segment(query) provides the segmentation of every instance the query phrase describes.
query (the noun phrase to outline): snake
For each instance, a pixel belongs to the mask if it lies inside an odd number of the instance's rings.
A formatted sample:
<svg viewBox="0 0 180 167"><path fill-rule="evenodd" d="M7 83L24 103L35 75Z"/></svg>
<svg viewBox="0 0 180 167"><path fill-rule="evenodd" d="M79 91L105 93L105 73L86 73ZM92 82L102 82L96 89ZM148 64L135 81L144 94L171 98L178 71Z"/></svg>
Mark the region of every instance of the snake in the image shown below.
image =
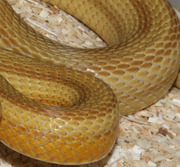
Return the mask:
<svg viewBox="0 0 180 167"><path fill-rule="evenodd" d="M173 8L167 0L153 0L149 1L137 0L42 0L45 2L58 7L73 16L86 25L93 31L102 38L107 45L106 47L89 49L90 48L77 48L61 44L44 36L25 23L6 0L1 0L0 3L0 141L12 149L26 156L43 161L58 164L73 165L86 164L98 161L104 158L112 149L117 137L119 129L119 121L122 115L134 114L136 112L149 106L154 103L166 94L173 84L180 88L180 23Z"/></svg>

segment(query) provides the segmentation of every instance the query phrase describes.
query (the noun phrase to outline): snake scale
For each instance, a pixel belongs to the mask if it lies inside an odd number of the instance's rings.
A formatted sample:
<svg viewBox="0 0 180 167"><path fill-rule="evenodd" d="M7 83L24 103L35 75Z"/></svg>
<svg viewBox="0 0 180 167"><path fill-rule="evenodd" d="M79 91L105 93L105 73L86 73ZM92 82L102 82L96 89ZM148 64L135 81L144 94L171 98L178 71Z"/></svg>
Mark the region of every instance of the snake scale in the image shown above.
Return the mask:
<svg viewBox="0 0 180 167"><path fill-rule="evenodd" d="M172 87L173 83L180 88L180 23L174 11L169 3L165 0L153 0L149 1L137 0L42 0L48 3L55 5L77 18L93 30L106 42L108 46L103 48L87 49L76 48L65 46L47 38L34 30L23 21L13 10L6 0L0 0L0 7L0 112L1 116L0 125L0 141L9 147L27 156L49 162L60 164L85 164L97 161L106 156L112 148L117 136L118 128L118 122L121 115L132 114L154 103L159 99Z"/></svg>

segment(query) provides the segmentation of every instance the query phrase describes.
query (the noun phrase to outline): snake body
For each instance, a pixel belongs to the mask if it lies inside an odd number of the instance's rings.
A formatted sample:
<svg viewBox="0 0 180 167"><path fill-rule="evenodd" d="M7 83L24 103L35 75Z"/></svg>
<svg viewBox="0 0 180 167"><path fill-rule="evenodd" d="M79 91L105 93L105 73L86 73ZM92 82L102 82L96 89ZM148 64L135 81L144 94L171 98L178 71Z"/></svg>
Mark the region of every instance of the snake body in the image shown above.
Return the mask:
<svg viewBox="0 0 180 167"><path fill-rule="evenodd" d="M180 77L179 73L180 65L180 23L174 11L169 3L165 0L153 0L149 1L139 0L54 0L43 0L66 11L81 21L97 33L108 45L108 47L92 49L82 49L65 46L47 38L35 31L22 20L13 10L6 0L0 0L0 103L1 107L0 136L0 141L9 147L25 155L48 162L63 164L84 164L98 161L107 155L111 149L116 139L118 130L118 122L121 115L131 114L154 103L164 95L174 83L180 88Z"/></svg>

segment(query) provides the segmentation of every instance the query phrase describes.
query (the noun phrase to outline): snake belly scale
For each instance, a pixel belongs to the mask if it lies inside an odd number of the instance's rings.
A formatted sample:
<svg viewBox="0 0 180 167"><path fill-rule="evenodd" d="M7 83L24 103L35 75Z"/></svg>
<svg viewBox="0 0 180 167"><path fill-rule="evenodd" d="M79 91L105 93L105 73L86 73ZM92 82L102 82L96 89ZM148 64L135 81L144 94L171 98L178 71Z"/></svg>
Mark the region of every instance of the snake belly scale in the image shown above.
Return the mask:
<svg viewBox="0 0 180 167"><path fill-rule="evenodd" d="M108 46L103 48L89 49L74 48L60 44L45 37L28 26L13 10L6 0L0 0L0 118L0 141L18 152L33 158L48 162L60 164L85 164L97 161L106 156L112 148L117 136L120 115L132 114L143 108L147 107L159 99L172 87L173 83L180 88L180 23L174 11L169 3L165 0L153 0L149 1L139 0L68 0L42 0L48 3L55 5L77 18L93 30L106 42Z"/></svg>

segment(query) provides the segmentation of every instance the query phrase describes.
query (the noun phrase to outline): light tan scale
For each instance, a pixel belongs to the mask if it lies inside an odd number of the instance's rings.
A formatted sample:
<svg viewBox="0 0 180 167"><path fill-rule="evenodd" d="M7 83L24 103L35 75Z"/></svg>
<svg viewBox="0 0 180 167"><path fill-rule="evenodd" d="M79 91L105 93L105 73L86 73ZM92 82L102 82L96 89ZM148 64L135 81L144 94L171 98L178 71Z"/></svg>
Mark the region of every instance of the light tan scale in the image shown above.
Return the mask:
<svg viewBox="0 0 180 167"><path fill-rule="evenodd" d="M45 37L28 26L13 10L6 0L0 0L0 100L1 104L0 139L4 144L20 153L43 161L60 164L85 164L97 161L106 156L112 148L117 136L120 115L132 114L152 104L162 97L172 86L174 82L177 87L180 87L180 24L175 12L169 3L165 0L153 0L149 1L139 0L68 0L43 0L62 9L81 21L94 31L106 42L108 46L103 48L89 49L74 48L60 44Z"/></svg>

